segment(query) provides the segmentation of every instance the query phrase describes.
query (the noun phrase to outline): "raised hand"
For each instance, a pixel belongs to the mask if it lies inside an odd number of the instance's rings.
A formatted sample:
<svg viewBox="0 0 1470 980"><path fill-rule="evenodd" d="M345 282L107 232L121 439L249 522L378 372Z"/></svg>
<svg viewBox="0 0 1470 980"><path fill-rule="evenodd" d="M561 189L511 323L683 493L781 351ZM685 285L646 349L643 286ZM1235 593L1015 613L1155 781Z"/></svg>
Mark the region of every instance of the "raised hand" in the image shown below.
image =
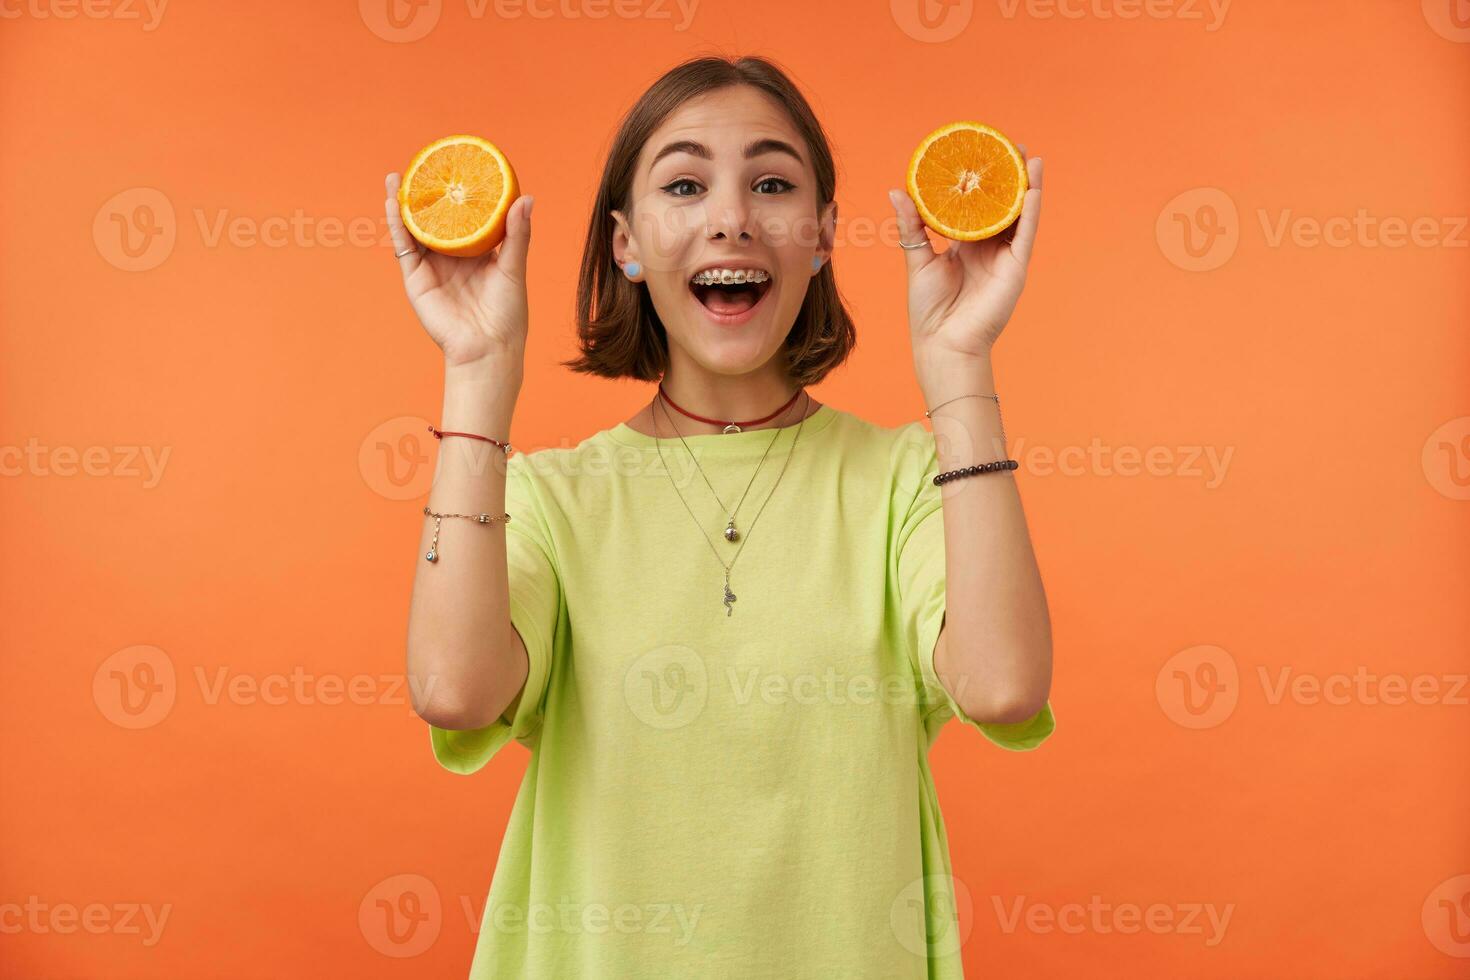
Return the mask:
<svg viewBox="0 0 1470 980"><path fill-rule="evenodd" d="M1024 195L1020 218L1001 234L975 242L952 242L942 255L928 247L903 249L908 273L908 315L916 363L938 363L955 356L986 357L1014 311L1024 284L1041 211L1042 159L1026 159L1029 188ZM912 200L902 191L890 191L902 241L910 244L926 240L929 234ZM1025 145L1017 145L1026 160Z"/></svg>
<svg viewBox="0 0 1470 980"><path fill-rule="evenodd" d="M507 213L507 234L496 249L476 257L456 257L433 252L413 239L403 224L396 197L401 177L395 172L387 174L385 210L395 252L404 253L398 260L407 296L422 325L444 354L448 366L462 366L488 357L523 356L529 322L526 280L532 198L524 194L516 198Z"/></svg>

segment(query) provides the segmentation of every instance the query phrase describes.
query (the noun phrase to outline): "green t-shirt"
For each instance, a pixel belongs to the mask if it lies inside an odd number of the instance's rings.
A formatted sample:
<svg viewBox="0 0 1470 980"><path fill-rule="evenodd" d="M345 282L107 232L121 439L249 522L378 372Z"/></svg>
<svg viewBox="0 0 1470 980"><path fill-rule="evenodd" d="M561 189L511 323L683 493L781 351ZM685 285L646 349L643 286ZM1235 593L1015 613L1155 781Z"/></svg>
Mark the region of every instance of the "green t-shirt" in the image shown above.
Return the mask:
<svg viewBox="0 0 1470 980"><path fill-rule="evenodd" d="M931 656L945 610L944 537L934 438L918 421L887 429L825 404L799 427L655 439L620 423L573 446L511 455L507 472L507 542L511 619L528 649L529 673L513 717L474 731L431 730L432 751L445 769L473 774L513 737L531 751L488 893L470 980L494 978L742 978L959 978L962 974L948 844L926 755L943 724L954 715L1004 749L1033 750L1054 730L1050 704L1030 720L1012 725L980 725L965 717L935 675ZM737 541L725 540L729 511L736 507ZM724 567L735 556L726 604Z"/></svg>

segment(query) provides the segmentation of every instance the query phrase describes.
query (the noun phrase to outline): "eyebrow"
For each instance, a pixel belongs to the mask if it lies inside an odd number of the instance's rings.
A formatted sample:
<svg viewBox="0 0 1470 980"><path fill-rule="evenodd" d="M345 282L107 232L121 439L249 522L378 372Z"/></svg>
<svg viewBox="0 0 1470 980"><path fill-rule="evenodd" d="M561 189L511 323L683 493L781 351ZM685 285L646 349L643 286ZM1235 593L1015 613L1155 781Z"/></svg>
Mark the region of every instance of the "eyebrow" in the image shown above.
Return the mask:
<svg viewBox="0 0 1470 980"><path fill-rule="evenodd" d="M761 138L751 142L744 147L743 158L748 159L767 153L781 153L791 156L799 164L804 164L802 157L791 144L783 140L772 138ZM664 157L674 153L684 152L708 160L713 156L708 147L696 141L690 140L682 140L669 143L660 149L650 163L650 169Z"/></svg>

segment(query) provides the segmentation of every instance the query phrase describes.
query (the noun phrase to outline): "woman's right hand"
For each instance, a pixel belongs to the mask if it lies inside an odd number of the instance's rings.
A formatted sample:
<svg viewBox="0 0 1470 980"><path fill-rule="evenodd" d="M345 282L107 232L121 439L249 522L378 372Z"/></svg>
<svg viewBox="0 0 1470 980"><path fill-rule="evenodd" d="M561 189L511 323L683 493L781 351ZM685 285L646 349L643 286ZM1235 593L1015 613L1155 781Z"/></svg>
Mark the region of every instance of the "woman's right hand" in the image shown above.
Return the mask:
<svg viewBox="0 0 1470 980"><path fill-rule="evenodd" d="M450 256L431 251L414 239L404 226L396 198L401 176L396 172L387 174L385 211L396 253L414 249L398 259L408 299L421 323L444 354L447 367L466 365L488 357L512 357L518 362L524 355L528 323L526 273L532 198L520 194L508 210L506 238L494 249L475 258Z"/></svg>

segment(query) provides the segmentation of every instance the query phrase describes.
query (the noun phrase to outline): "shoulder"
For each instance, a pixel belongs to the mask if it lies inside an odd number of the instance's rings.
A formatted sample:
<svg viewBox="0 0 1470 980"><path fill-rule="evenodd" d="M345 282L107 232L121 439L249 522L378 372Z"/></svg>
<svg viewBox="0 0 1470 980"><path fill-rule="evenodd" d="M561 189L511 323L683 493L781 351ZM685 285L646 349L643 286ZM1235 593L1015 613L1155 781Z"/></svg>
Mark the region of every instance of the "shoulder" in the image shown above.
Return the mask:
<svg viewBox="0 0 1470 980"><path fill-rule="evenodd" d="M848 411L834 408L834 426L843 434L845 441L886 450L896 458L904 456L932 445L932 435L921 422L912 420L889 426L875 422Z"/></svg>
<svg viewBox="0 0 1470 980"><path fill-rule="evenodd" d="M938 458L934 436L921 421L911 420L894 425L883 425L844 411L833 424L843 426L847 435L845 442L851 447L861 447L862 451L874 457L888 477L891 497L909 502L916 496L926 475L932 476Z"/></svg>
<svg viewBox="0 0 1470 980"><path fill-rule="evenodd" d="M601 430L571 445L565 438L560 445L545 446L529 450L518 450L507 459L507 474L541 487L551 487L577 474L596 473L598 459L610 458L616 451L619 444L607 438L608 430Z"/></svg>
<svg viewBox="0 0 1470 980"><path fill-rule="evenodd" d="M597 511L607 506L609 480L621 474L633 474L649 464L640 459L639 451L612 438L609 430L602 429L574 443L567 437L559 444L518 451L507 459L507 501L514 499L537 510L542 520L549 520L587 511Z"/></svg>

